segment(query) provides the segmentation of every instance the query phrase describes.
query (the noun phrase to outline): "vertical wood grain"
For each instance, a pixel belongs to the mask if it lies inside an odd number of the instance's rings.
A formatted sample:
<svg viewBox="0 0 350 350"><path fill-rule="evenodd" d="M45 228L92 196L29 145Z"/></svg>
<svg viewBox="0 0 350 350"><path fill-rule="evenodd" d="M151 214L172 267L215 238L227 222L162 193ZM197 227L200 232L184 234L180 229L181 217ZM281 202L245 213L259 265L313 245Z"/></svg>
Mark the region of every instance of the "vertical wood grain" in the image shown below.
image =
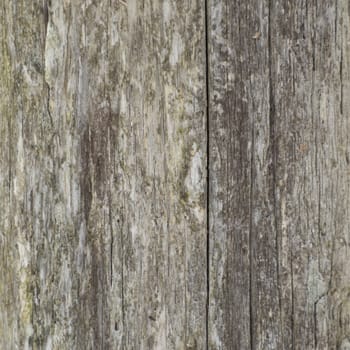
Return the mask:
<svg viewBox="0 0 350 350"><path fill-rule="evenodd" d="M210 306L209 314L210 348L217 349L346 349L349 345L348 292L350 281L346 266L349 229L348 208L349 186L348 152L349 112L344 93L348 85L348 46L349 4L345 1L318 2L300 1L230 2L209 0L210 108L209 118L210 130Z"/></svg>
<svg viewBox="0 0 350 350"><path fill-rule="evenodd" d="M349 132L350 4L345 0L318 1L226 0L64 0L0 1L0 349L350 349L349 194Z"/></svg>
<svg viewBox="0 0 350 350"><path fill-rule="evenodd" d="M7 2L1 2L1 202L1 348L70 349L199 349L205 347L206 317L206 212L205 182L206 134L204 7L202 1L95 1L89 0L67 1L46 0Z"/></svg>
<svg viewBox="0 0 350 350"><path fill-rule="evenodd" d="M111 197L113 216L117 221L113 251L121 253L113 254L112 264L113 270L112 276L119 276L119 283L112 283L112 293L117 293L123 285L119 300L122 312L115 316L114 343L121 342L126 349L205 349L206 261L206 199L205 195L206 177L205 167L206 151L204 8L202 1L128 1L126 7L117 1L111 1L111 9L115 16L109 16L109 72L111 113L118 115L118 149L115 156L114 190Z"/></svg>

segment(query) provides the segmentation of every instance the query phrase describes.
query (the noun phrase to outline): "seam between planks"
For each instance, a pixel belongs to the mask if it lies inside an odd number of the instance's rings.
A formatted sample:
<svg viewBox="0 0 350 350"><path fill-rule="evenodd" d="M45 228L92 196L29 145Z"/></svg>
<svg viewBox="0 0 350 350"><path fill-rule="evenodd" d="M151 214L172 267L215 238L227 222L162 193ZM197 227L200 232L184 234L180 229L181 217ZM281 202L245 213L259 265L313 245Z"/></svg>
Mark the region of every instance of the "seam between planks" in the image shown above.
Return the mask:
<svg viewBox="0 0 350 350"><path fill-rule="evenodd" d="M208 1L210 0L204 0L204 9L205 43L205 81L206 97L205 95L206 103L206 237L207 241L206 250L206 260L207 264L206 269L207 289L206 294L206 350L210 349L209 348L209 309L210 287L210 223L209 219L210 215L210 168L210 125L209 121L210 103L209 80L209 27L208 29L209 21L209 14Z"/></svg>

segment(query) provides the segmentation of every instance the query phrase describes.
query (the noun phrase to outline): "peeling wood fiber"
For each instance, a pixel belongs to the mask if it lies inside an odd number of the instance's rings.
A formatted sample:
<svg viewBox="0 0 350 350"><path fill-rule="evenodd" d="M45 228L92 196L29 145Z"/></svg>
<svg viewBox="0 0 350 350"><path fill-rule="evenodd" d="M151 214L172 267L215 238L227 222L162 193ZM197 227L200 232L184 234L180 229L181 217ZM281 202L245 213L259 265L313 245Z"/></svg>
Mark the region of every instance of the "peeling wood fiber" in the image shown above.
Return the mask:
<svg viewBox="0 0 350 350"><path fill-rule="evenodd" d="M269 349L350 349L350 279L349 256L350 202L349 139L350 3L346 0L274 0L122 0L0 0L0 349L204 349L264 350Z"/></svg>

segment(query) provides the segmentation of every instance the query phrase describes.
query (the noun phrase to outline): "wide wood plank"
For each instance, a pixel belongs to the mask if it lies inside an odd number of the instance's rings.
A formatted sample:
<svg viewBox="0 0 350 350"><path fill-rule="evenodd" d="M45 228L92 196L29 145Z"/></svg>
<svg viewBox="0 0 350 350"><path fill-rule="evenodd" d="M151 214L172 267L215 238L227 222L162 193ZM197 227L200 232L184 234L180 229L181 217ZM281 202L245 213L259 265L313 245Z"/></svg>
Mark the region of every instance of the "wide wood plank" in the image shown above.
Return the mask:
<svg viewBox="0 0 350 350"><path fill-rule="evenodd" d="M1 220L0 329L2 349L28 348L45 349L196 349L205 348L207 283L206 276L206 135L204 2L200 1L138 1L134 0L20 1L10 2L3 0L1 4L1 153Z"/></svg>
<svg viewBox="0 0 350 350"><path fill-rule="evenodd" d="M210 0L209 5L209 46L210 98L209 102L210 224L210 270L209 349L323 349L348 348L349 342L348 291L350 280L347 267L349 226L348 203L349 192L348 129L349 109L345 98L348 85L349 4L345 1L281 1L220 1Z"/></svg>

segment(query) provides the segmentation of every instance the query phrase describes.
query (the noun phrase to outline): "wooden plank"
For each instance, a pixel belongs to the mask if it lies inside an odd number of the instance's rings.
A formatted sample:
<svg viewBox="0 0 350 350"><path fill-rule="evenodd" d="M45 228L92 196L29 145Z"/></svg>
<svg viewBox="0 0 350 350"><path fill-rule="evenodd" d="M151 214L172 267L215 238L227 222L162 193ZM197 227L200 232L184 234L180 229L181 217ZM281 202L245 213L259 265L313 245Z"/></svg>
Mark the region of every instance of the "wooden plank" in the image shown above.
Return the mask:
<svg viewBox="0 0 350 350"><path fill-rule="evenodd" d="M348 154L349 109L343 105L342 89L348 80L348 67L343 65L343 57L347 57L343 41L348 42L349 4L345 1L313 2L297 1L290 6L277 6L272 13L275 43L273 52L276 105L281 116L278 129L280 154L279 185L281 231L281 287L286 299L282 301L284 336L295 348L308 348L321 349L344 348L348 347L349 322L342 323L349 313L346 292L350 283L349 275L345 266L348 256L346 245L349 230L348 207L349 187ZM277 21L283 15L286 22Z"/></svg>
<svg viewBox="0 0 350 350"><path fill-rule="evenodd" d="M210 347L214 349L318 349L348 348L349 341L349 306L347 293L350 281L347 265L348 258L347 247L349 227L348 210L349 184L348 157L349 111L344 92L348 87L349 4L345 1L320 2L316 1L264 2L249 1L244 3L209 1L210 109L209 119L210 133L210 286L209 333Z"/></svg>
<svg viewBox="0 0 350 350"><path fill-rule="evenodd" d="M151 1L141 2L133 0L124 5L113 0L109 22L109 62L111 111L119 116L118 127L119 138L115 160L114 186L119 190L112 191L113 215L117 221L113 251L122 253L113 255L113 279L121 276L122 292L119 299L122 312L113 319L118 330L114 332L114 345L121 341L125 349L205 349L206 261L206 221L205 174L206 150L204 11L203 1ZM113 293L120 287L113 283Z"/></svg>
<svg viewBox="0 0 350 350"><path fill-rule="evenodd" d="M0 345L1 349L110 349L347 349L350 345L350 319L348 251L349 241L349 122L350 6L347 0L244 1L100 0L8 2L0 1L1 36L0 73Z"/></svg>
<svg viewBox="0 0 350 350"><path fill-rule="evenodd" d="M210 135L210 217L210 307L209 312L210 348L240 349L257 348L259 343L269 348L278 338L275 297L277 276L276 266L274 208L273 174L272 161L274 155L270 129L270 110L268 24L268 1L250 1L243 3L236 1L210 1L209 11L210 101L209 121ZM265 331L275 336L266 343L259 338ZM272 318L264 317L270 313ZM273 292L272 296L265 292Z"/></svg>
<svg viewBox="0 0 350 350"><path fill-rule="evenodd" d="M0 285L1 348L92 349L155 349L204 348L206 340L206 177L206 132L204 7L202 1L91 1L36 1L1 2L1 93L1 177L1 239L2 245Z"/></svg>
<svg viewBox="0 0 350 350"><path fill-rule="evenodd" d="M1 0L0 7L1 35L0 73L1 145L1 186L0 195L1 201L0 235L1 239L0 282L0 348L5 349L27 349L33 346L38 346L37 339L33 336L36 329L33 319L38 305L38 287L40 283L39 270L36 275L37 267L41 265L40 252L44 247L48 248L46 237L43 228L47 223L48 217L43 209L43 203L49 203L50 191L45 190L50 180L52 165L41 151L50 147L51 121L45 110L46 102L46 92L43 82L43 43L44 23L41 2L33 0L28 7L27 1L10 2ZM41 180L41 188L36 187ZM34 255L40 258L34 261Z"/></svg>

